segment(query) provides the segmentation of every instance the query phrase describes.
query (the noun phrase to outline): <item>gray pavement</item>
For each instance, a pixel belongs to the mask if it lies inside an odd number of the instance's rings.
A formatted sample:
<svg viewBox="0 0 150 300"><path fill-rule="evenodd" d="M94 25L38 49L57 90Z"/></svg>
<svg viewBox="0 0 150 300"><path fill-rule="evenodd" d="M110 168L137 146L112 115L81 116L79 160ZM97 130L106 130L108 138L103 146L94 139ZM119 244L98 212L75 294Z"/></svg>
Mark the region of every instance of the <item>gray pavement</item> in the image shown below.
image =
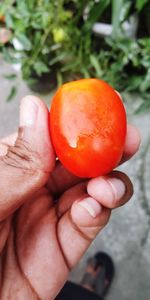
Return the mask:
<svg viewBox="0 0 150 300"><path fill-rule="evenodd" d="M131 105L127 104L128 120L138 126L141 132L142 138L142 144L139 153L131 161L124 164L120 169L126 172L131 178L134 184L135 193L130 202L125 206L113 212L110 222L103 231L98 236L82 259L78 266L73 271L70 278L76 282L80 282L85 266L87 258L95 253L96 251L103 250L110 254L115 262L116 270L116 275L109 293L106 298L108 300L150 300L150 230L150 183L149 179L150 173L150 117L149 112L139 115L134 115L133 110L139 99L133 99L127 94L128 102ZM8 103L5 100L10 88L11 82L5 79L2 74L12 73L12 69L0 59L0 138L16 130L18 123L19 102L22 97L32 93L24 82L20 79L17 80L18 92L14 100ZM42 96L47 104L52 95Z"/></svg>

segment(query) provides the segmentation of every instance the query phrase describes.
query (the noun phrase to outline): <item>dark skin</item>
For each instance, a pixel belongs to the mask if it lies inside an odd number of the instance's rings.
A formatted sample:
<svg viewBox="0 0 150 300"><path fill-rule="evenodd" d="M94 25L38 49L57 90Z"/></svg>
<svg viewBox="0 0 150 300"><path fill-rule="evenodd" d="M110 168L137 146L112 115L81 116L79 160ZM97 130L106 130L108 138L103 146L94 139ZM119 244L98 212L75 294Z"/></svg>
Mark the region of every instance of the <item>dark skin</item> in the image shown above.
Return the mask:
<svg viewBox="0 0 150 300"><path fill-rule="evenodd" d="M20 116L20 128L18 133L1 140L0 147L0 222L1 280L0 300L24 300L28 299L33 300L37 299L48 300L54 299L68 278L70 271L79 261L93 240L100 231L107 223L110 217L111 210L124 204L129 200L133 192L132 184L128 177L124 174L117 171L113 172L107 176L96 178L90 180L77 178L64 169L60 162L56 160L55 154L50 141L48 122L48 110L44 103L39 99L33 96L29 96L22 100ZM128 126L128 130L122 162L132 157L139 147L140 141L139 132L132 126Z"/></svg>

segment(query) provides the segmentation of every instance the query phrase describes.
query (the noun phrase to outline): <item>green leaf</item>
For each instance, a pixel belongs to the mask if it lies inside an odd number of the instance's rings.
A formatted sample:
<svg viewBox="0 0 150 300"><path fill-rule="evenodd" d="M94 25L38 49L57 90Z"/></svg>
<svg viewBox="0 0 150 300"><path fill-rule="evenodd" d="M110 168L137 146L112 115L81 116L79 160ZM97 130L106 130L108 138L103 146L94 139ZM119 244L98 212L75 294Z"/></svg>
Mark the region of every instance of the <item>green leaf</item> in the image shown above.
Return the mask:
<svg viewBox="0 0 150 300"><path fill-rule="evenodd" d="M20 15L20 16L28 19L29 15L29 8L27 2L28 1L22 1L18 0L20 1L17 0L17 8L18 12ZM33 1L34 0L30 1L33 2Z"/></svg>
<svg viewBox="0 0 150 300"><path fill-rule="evenodd" d="M136 114L140 113L145 112L149 109L150 109L150 96L149 99L145 99L145 101L143 98L143 101L140 105L136 110L135 112Z"/></svg>
<svg viewBox="0 0 150 300"><path fill-rule="evenodd" d="M49 65L51 66L57 63L58 62L63 61L61 60L65 59L66 55L66 53L62 52L61 54L57 55L53 58L50 60Z"/></svg>
<svg viewBox="0 0 150 300"><path fill-rule="evenodd" d="M17 75L14 73L10 74L8 74L4 75L6 74L2 75L5 76L3 77L9 80L13 80L16 79Z"/></svg>
<svg viewBox="0 0 150 300"><path fill-rule="evenodd" d="M57 84L59 88L63 83L63 77L61 73L61 72L58 71L57 74Z"/></svg>
<svg viewBox="0 0 150 300"><path fill-rule="evenodd" d="M124 0L112 0L112 22L113 30L112 35L115 39L118 36L122 35L121 34L120 21L121 11L124 4Z"/></svg>
<svg viewBox="0 0 150 300"><path fill-rule="evenodd" d="M3 47L2 51L4 60L9 63L13 62L12 61L12 57L11 57L9 49L5 47Z"/></svg>
<svg viewBox="0 0 150 300"><path fill-rule="evenodd" d="M42 73L46 73L50 70L49 69L45 63L41 61L37 61L34 65L34 69L39 76L43 75L42 74Z"/></svg>
<svg viewBox="0 0 150 300"><path fill-rule="evenodd" d="M16 96L17 90L16 86L12 86L12 87L8 96L6 100L8 102L9 102Z"/></svg>
<svg viewBox="0 0 150 300"><path fill-rule="evenodd" d="M28 21L26 21L26 19L21 20L23 19L15 19L14 22L14 28L17 35L17 32L21 34L20 35L25 31L28 25Z"/></svg>
<svg viewBox="0 0 150 300"><path fill-rule="evenodd" d="M43 24L42 21L43 23L42 17L42 13L38 11L38 12L33 15L33 18L31 22L32 27L36 29L41 29L41 28Z"/></svg>
<svg viewBox="0 0 150 300"><path fill-rule="evenodd" d="M14 26L14 22L11 14L9 12L5 14L5 19L7 27L11 29L12 28L13 30Z"/></svg>
<svg viewBox="0 0 150 300"><path fill-rule="evenodd" d="M29 84L27 85L33 85L38 84L38 79L33 78L29 78L27 80L26 78L26 82Z"/></svg>
<svg viewBox="0 0 150 300"><path fill-rule="evenodd" d="M11 48L3 47L2 50L3 57L5 61L11 64L14 63L18 63L20 60L21 59L14 56L14 52Z"/></svg>
<svg viewBox="0 0 150 300"><path fill-rule="evenodd" d="M149 88L150 90L150 69L149 69L144 79L141 83L140 89L142 92L146 92Z"/></svg>
<svg viewBox="0 0 150 300"><path fill-rule="evenodd" d="M128 86L126 87L126 91L137 91L141 85L141 83L144 79L143 76L135 75L131 75L128 79Z"/></svg>
<svg viewBox="0 0 150 300"><path fill-rule="evenodd" d="M21 33L17 33L16 36L22 45L23 45L24 49L28 51L31 50L32 46L31 42L26 35Z"/></svg>
<svg viewBox="0 0 150 300"><path fill-rule="evenodd" d="M63 65L61 69L62 72L70 71L72 68L72 70L78 66L79 65L81 69L81 66L78 61L79 60L75 60L74 63L72 60L72 63Z"/></svg>
<svg viewBox="0 0 150 300"><path fill-rule="evenodd" d="M148 2L150 0L136 0L136 9L140 12L143 8Z"/></svg>
<svg viewBox="0 0 150 300"><path fill-rule="evenodd" d="M0 3L0 16L3 16L5 13L5 6L4 5Z"/></svg>
<svg viewBox="0 0 150 300"><path fill-rule="evenodd" d="M87 21L86 20L85 24L83 28L83 31L87 31L91 30L91 29L93 25L97 20L98 22L103 13L109 5L112 2L109 0L102 0L97 3L94 3L94 4L91 9L89 13L89 15Z"/></svg>
<svg viewBox="0 0 150 300"><path fill-rule="evenodd" d="M120 21L121 23L125 21L129 16L129 14L132 4L130 0L127 0L127 2L125 2L121 10L120 15Z"/></svg>
<svg viewBox="0 0 150 300"><path fill-rule="evenodd" d="M90 56L90 61L96 72L97 77L101 77L103 73L100 67L100 64L96 56L92 54Z"/></svg>
<svg viewBox="0 0 150 300"><path fill-rule="evenodd" d="M83 74L84 78L90 78L90 74L87 69L86 67L85 69L84 65L81 69L81 74Z"/></svg>

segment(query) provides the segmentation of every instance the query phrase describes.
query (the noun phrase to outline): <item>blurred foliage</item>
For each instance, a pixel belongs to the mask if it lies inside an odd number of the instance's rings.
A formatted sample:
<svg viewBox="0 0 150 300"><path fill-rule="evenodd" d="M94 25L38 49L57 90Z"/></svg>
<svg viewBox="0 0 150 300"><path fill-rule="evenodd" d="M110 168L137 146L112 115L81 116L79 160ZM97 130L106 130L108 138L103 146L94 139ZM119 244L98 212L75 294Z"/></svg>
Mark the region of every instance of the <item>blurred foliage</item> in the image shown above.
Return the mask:
<svg viewBox="0 0 150 300"><path fill-rule="evenodd" d="M101 78L109 82L112 86L120 91L125 90L132 92L136 91L142 94L144 100L150 104L149 98L150 84L150 17L148 12L150 11L150 0L144 0L84 0L80 1L76 0L3 0L0 4L0 17L5 16L5 25L2 21L0 26L5 26L13 32L9 43L0 46L0 50L3 54L5 60L10 63L20 63L23 78L32 86L35 82L49 79L49 88L62 84L63 82L84 77L96 77ZM112 36L108 38L104 37L99 38L94 34L92 29L95 22L103 22L112 24ZM124 27L125 21L130 22L131 16L136 16L139 23L136 38L127 37ZM14 95L15 91L14 87L9 95ZM141 109L146 108L142 103ZM12 73L11 80L15 79Z"/></svg>

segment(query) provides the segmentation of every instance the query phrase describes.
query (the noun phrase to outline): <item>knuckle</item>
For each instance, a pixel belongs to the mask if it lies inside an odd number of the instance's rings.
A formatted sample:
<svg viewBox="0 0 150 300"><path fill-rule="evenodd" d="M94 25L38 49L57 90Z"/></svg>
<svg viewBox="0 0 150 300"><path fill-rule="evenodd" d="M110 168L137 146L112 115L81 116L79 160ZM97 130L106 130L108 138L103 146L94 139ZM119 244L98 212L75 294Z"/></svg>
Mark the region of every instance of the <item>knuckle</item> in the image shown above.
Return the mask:
<svg viewBox="0 0 150 300"><path fill-rule="evenodd" d="M68 216L70 223L71 227L77 232L80 237L89 242L91 242L92 238L89 234L90 233L86 231L88 231L88 227L83 227L78 225L74 220L70 212L69 211Z"/></svg>
<svg viewBox="0 0 150 300"><path fill-rule="evenodd" d="M92 226L92 224L87 224L87 226L80 225L76 222L74 220L71 215L72 214L69 214L70 222L71 225L78 234L85 240L90 243L92 242L92 241L96 236L99 232L100 231L106 226L109 220L111 214L111 210L106 208L103 208L101 213L98 219L96 220L95 218L95 221Z"/></svg>
<svg viewBox="0 0 150 300"><path fill-rule="evenodd" d="M40 158L37 152L33 151L30 146L27 142L20 138L18 138L14 146L8 146L7 154L5 156L1 157L1 159L5 165L20 169L20 170L25 171L30 173L34 173L36 171L34 170L40 169Z"/></svg>

